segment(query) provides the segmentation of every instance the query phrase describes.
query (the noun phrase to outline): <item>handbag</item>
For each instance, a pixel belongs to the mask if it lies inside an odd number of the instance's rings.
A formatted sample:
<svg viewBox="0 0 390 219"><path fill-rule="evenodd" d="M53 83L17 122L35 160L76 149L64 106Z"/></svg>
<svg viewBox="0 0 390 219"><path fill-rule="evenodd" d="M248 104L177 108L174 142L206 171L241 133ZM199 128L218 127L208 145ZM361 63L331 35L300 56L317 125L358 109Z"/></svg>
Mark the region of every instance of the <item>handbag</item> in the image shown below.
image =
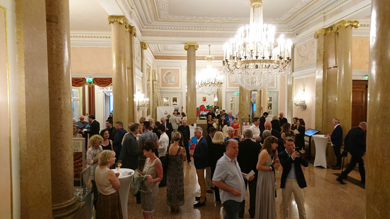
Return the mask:
<svg viewBox="0 0 390 219"><path fill-rule="evenodd" d="M143 191L139 189L141 188L140 187L143 179L143 175L137 170L136 170L133 175L131 179L130 186L130 190L133 195L136 195L139 191Z"/></svg>

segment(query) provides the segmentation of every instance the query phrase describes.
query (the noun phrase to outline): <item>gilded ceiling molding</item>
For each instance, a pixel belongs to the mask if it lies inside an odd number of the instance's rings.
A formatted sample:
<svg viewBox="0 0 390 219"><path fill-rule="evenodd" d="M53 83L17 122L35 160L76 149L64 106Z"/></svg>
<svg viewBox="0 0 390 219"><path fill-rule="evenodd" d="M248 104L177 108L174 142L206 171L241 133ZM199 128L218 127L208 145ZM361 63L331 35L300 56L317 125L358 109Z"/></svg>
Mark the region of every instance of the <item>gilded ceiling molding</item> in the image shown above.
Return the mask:
<svg viewBox="0 0 390 219"><path fill-rule="evenodd" d="M127 18L126 20L125 16L109 16L108 19L108 23L111 24L115 22L117 22L122 25L126 23L127 22Z"/></svg>
<svg viewBox="0 0 390 219"><path fill-rule="evenodd" d="M145 42L140 42L140 43L142 49L147 50L148 48L148 47Z"/></svg>
<svg viewBox="0 0 390 219"><path fill-rule="evenodd" d="M358 28L359 26L360 25L358 20L343 20L337 23L333 26L333 30L334 32L338 32L339 28L342 27L346 28L347 27L351 26L353 28Z"/></svg>
<svg viewBox="0 0 390 219"><path fill-rule="evenodd" d="M195 42L187 42L184 46L184 50L189 50L187 49L191 46L194 46L196 51L197 49L198 51L199 45Z"/></svg>
<svg viewBox="0 0 390 219"><path fill-rule="evenodd" d="M128 24L126 24L125 27L126 31L127 31L132 35L135 37L138 36L136 34L136 30L135 26L132 26Z"/></svg>

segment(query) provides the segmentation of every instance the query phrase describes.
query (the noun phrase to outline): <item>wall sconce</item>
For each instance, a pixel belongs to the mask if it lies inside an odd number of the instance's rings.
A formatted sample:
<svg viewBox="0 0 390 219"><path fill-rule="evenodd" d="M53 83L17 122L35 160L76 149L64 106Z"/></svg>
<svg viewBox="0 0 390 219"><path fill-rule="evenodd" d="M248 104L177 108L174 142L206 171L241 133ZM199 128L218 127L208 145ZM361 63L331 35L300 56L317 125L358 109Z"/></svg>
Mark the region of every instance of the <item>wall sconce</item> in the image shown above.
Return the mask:
<svg viewBox="0 0 390 219"><path fill-rule="evenodd" d="M216 96L214 99L214 102L217 102L218 100L218 98Z"/></svg>
<svg viewBox="0 0 390 219"><path fill-rule="evenodd" d="M141 93L139 89L136 94L134 96L134 101L137 106L137 110L139 111L146 110L148 109L149 99L150 98L146 98L145 99L144 94Z"/></svg>
<svg viewBox="0 0 390 219"><path fill-rule="evenodd" d="M296 98L294 98L294 105L299 107L302 110L306 110L307 106L305 102L305 89L303 89L303 91L299 93L298 94Z"/></svg>

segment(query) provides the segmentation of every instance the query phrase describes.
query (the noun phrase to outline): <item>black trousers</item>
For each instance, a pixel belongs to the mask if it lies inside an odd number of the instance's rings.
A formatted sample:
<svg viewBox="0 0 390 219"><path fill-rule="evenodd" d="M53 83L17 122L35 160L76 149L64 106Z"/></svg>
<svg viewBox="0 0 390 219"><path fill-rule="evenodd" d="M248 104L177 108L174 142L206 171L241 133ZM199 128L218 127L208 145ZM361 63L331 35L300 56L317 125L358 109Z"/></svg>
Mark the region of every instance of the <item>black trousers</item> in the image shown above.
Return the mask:
<svg viewBox="0 0 390 219"><path fill-rule="evenodd" d="M187 162L190 162L190 156L188 144L188 140L186 145L186 143L184 143L184 147L186 151L186 154Z"/></svg>
<svg viewBox="0 0 390 219"><path fill-rule="evenodd" d="M245 188L249 187L249 196L250 204L249 211L250 217L254 217L255 215L256 197L257 178L257 176L255 176L255 178L251 181L249 181L245 180ZM245 200L241 202L239 213L239 216L243 216L244 215L245 207Z"/></svg>
<svg viewBox="0 0 390 219"><path fill-rule="evenodd" d="M340 150L341 146L336 146L337 145L333 146L333 147L335 154L337 162L336 165L337 167L341 167L341 155Z"/></svg>
<svg viewBox="0 0 390 219"><path fill-rule="evenodd" d="M91 180L93 187L92 186L93 197L94 195L93 200L93 204L95 208L96 211L97 202L98 198L98 196L99 193L97 189L95 180Z"/></svg>
<svg viewBox="0 0 390 219"><path fill-rule="evenodd" d="M365 182L365 173L364 162L361 156L352 155L351 160L347 167L345 171L344 170L340 176L341 179L346 179L348 174L354 169L357 163L359 164L359 170L361 177L361 182Z"/></svg>
<svg viewBox="0 0 390 219"><path fill-rule="evenodd" d="M220 197L219 188L216 186L214 186L214 191L215 201L219 201L219 202L221 201ZM210 166L211 172L211 178L212 180L215 170L216 166Z"/></svg>
<svg viewBox="0 0 390 219"><path fill-rule="evenodd" d="M167 170L165 168L166 164L164 163L168 162L166 160L166 156L163 156L159 158L162 164L163 168L163 178L159 185L159 187L165 187L166 185L166 172Z"/></svg>

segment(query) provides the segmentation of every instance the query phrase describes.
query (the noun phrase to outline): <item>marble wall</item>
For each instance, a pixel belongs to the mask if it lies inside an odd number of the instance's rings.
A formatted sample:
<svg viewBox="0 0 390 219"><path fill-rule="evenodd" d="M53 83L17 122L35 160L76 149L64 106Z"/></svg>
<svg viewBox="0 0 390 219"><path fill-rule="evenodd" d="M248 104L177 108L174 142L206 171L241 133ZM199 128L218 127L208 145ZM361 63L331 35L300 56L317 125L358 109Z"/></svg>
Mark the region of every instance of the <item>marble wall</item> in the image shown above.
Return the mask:
<svg viewBox="0 0 390 219"><path fill-rule="evenodd" d="M369 50L370 40L368 36L356 36L352 37L352 70L368 70L369 68Z"/></svg>
<svg viewBox="0 0 390 219"><path fill-rule="evenodd" d="M111 78L113 65L111 56L112 54L112 47L71 47L71 72L72 76L82 75L101 76L110 76Z"/></svg>
<svg viewBox="0 0 390 219"><path fill-rule="evenodd" d="M298 108L300 107L294 106L293 109L293 117L303 118L306 124L306 129L311 128L315 129L315 91L316 87L315 78L314 76L308 76L310 77L299 78L295 78L294 80L293 97L295 98L299 95L301 95L305 97L306 104L307 106L306 110L302 110ZM303 93L303 89L305 90Z"/></svg>

